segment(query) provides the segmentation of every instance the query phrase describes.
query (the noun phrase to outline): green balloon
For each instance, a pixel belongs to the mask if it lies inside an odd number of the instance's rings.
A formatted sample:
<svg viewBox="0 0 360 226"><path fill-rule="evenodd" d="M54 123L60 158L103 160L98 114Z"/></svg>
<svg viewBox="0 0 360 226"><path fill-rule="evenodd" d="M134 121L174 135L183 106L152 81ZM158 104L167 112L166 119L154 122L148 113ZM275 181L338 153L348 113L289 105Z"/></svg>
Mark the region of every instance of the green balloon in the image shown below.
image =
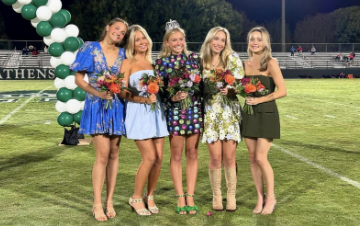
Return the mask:
<svg viewBox="0 0 360 226"><path fill-rule="evenodd" d="M70 22L71 18L71 15L69 11L64 9L62 9L58 12L61 13L65 16L66 20L66 24Z"/></svg>
<svg viewBox="0 0 360 226"><path fill-rule="evenodd" d="M79 49L80 45L80 44L77 38L75 37L70 37L66 38L64 42L63 42L65 50L68 51L74 52Z"/></svg>
<svg viewBox="0 0 360 226"><path fill-rule="evenodd" d="M39 22L36 28L37 33L41 36L43 37L48 36L52 33L51 32L53 29L52 24L51 26L50 22L46 21L43 21Z"/></svg>
<svg viewBox="0 0 360 226"><path fill-rule="evenodd" d="M84 43L84 42L82 38L78 37L77 37L79 41L80 45L80 48Z"/></svg>
<svg viewBox="0 0 360 226"><path fill-rule="evenodd" d="M48 2L48 0L32 0L32 3L36 6L38 7L46 5Z"/></svg>
<svg viewBox="0 0 360 226"><path fill-rule="evenodd" d="M59 65L55 68L55 76L61 79L65 79L70 73L70 71L69 66L68 66L61 64Z"/></svg>
<svg viewBox="0 0 360 226"><path fill-rule="evenodd" d="M50 45L48 49L49 54L52 56L56 57L60 57L65 50L64 49L63 45L60 43L55 42L51 44Z"/></svg>
<svg viewBox="0 0 360 226"><path fill-rule="evenodd" d="M68 89L64 87L63 87L59 89L56 94L57 99L63 102L66 102L72 98L72 90Z"/></svg>
<svg viewBox="0 0 360 226"><path fill-rule="evenodd" d="M3 3L10 6L11 5L12 5L18 1L16 0L2 0Z"/></svg>
<svg viewBox="0 0 360 226"><path fill-rule="evenodd" d="M56 13L54 13L51 17L50 21L53 27L55 28L59 27L60 28L65 26L66 24L66 19L64 15L62 13L58 12Z"/></svg>
<svg viewBox="0 0 360 226"><path fill-rule="evenodd" d="M80 125L82 115L83 111L81 109L80 111L73 115L74 119L75 122Z"/></svg>
<svg viewBox="0 0 360 226"><path fill-rule="evenodd" d="M21 9L21 14L23 17L24 18L30 20L35 18L36 17L36 13L37 7L35 5L31 4L26 4L28 5L24 5Z"/></svg>
<svg viewBox="0 0 360 226"><path fill-rule="evenodd" d="M76 72L78 71L75 71L71 70L70 73L70 75L76 75Z"/></svg>
<svg viewBox="0 0 360 226"><path fill-rule="evenodd" d="M64 126L68 126L72 124L74 120L74 116L71 114L67 112L63 112L59 114L57 120L59 125Z"/></svg>
<svg viewBox="0 0 360 226"><path fill-rule="evenodd" d="M82 89L79 87L75 88L73 91L73 95L74 99L78 100L79 101L84 101L86 96L86 92Z"/></svg>

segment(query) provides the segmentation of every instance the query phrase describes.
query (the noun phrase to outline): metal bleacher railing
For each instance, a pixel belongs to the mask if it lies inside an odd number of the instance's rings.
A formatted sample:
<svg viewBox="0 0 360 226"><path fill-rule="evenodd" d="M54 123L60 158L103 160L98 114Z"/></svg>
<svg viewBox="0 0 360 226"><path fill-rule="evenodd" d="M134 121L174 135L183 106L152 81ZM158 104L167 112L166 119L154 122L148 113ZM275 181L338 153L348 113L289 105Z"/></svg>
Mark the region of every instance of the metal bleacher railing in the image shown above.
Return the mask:
<svg viewBox="0 0 360 226"><path fill-rule="evenodd" d="M305 52L306 48L302 45L304 53L300 54L295 52L295 56L290 56L290 52L279 52L273 51L273 57L277 59L281 68L285 69L318 68L345 68L352 67L360 68L360 59L354 58L350 66L350 61L341 59L334 59L338 54L342 53L343 56L349 56L350 51L360 52L360 44L354 43L355 44L335 44L328 43L326 44L316 44L317 52L313 55L309 52ZM22 50L5 50L0 46L0 67L51 67L50 62L51 55L42 51L41 50L39 56L25 55L21 55ZM246 47L246 43L232 43L234 50L238 52L240 56L243 60L247 59ZM190 50L199 50L202 43L200 42L187 42L188 46ZM155 41L152 56L155 60L161 47L161 43ZM337 48L349 50L343 52L331 51L333 52L321 51L323 46L327 50L332 49L336 45L337 45ZM38 41L37 45L31 41L27 41L26 44L35 46L39 49L41 49L42 41ZM275 48L279 47L276 43L271 47ZM290 47L292 46L297 47L293 44L286 44ZM306 45L312 45L311 43Z"/></svg>

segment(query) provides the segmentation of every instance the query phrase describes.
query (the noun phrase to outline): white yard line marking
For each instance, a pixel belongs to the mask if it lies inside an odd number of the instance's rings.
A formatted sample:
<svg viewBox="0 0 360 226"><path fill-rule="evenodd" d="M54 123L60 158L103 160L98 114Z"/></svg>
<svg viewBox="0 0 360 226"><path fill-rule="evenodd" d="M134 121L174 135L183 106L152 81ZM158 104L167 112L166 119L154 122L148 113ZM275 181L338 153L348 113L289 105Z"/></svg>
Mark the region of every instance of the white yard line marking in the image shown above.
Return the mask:
<svg viewBox="0 0 360 226"><path fill-rule="evenodd" d="M355 105L345 104L334 102L325 101L321 99L309 98L312 100L324 103L336 105L343 106L351 107L356 108L360 108L360 107ZM298 95L292 95L292 97L303 98L308 98L303 96Z"/></svg>
<svg viewBox="0 0 360 226"><path fill-rule="evenodd" d="M45 121L44 125L45 124L51 124L51 122L52 121L49 120Z"/></svg>
<svg viewBox="0 0 360 226"><path fill-rule="evenodd" d="M326 168L320 165L313 162L306 158L301 156L294 153L275 144L272 144L272 146L281 151L298 159L306 163L311 166L321 170L332 176L348 183L349 184L354 186L355 187L360 189L360 183L356 181L350 179L332 171L332 170Z"/></svg>
<svg viewBox="0 0 360 226"><path fill-rule="evenodd" d="M326 117L333 118L337 118L335 116L329 115L323 115Z"/></svg>
<svg viewBox="0 0 360 226"><path fill-rule="evenodd" d="M287 115L285 115L286 117L296 120L297 118L293 116Z"/></svg>
<svg viewBox="0 0 360 226"><path fill-rule="evenodd" d="M33 99L37 96L35 95L32 96L21 104L21 105L16 108L2 119L0 121L0 125L4 123L15 114L23 107ZM44 89L37 93L38 94L39 94L52 87L53 85L50 86Z"/></svg>

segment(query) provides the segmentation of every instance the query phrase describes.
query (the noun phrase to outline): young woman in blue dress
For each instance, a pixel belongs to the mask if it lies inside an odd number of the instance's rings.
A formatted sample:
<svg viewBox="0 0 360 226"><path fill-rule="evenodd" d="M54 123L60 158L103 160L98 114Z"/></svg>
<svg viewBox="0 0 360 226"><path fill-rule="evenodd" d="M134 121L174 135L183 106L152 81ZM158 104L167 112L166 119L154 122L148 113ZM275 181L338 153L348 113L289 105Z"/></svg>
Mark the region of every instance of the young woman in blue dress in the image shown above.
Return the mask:
<svg viewBox="0 0 360 226"><path fill-rule="evenodd" d="M121 96L128 100L126 107L126 118L125 122L126 132L126 138L134 140L142 157L142 161L136 173L134 192L129 201L132 210L136 210L137 214L142 215L158 214L159 210L155 204L154 199L154 192L160 172L163 155L164 137L169 135L167 130L166 121L164 113L164 107L159 98L159 94L152 94L147 97L146 93L142 91L139 85L139 81L144 74L154 76L152 61L151 56L152 42L145 29L138 25L132 25L129 29L129 36L126 47L126 58L123 62L120 71L124 73L125 80L130 92L122 92ZM142 193L147 180L147 191L142 197ZM152 111L150 104L156 103L157 107ZM149 208L145 209L145 204Z"/></svg>
<svg viewBox="0 0 360 226"><path fill-rule="evenodd" d="M198 144L200 135L203 129L203 118L201 100L201 93L194 93L178 92L171 97L166 91L166 87L169 82L169 77L176 69L185 67L190 71L197 70L200 74L200 67L199 56L194 53L190 53L187 49L185 38L185 32L176 21L170 21L167 24L159 59L156 60L155 68L157 73L164 78L165 84L164 92L162 96L166 107L165 111L169 133L171 156L170 167L170 171L178 200L176 212L180 214L197 214L198 208L194 202L194 195L198 170ZM185 147L186 165L186 183L187 191L185 194L183 189L182 162L183 148ZM182 109L179 102L189 96L193 105L187 109Z"/></svg>
<svg viewBox="0 0 360 226"><path fill-rule="evenodd" d="M71 65L70 69L76 71L75 79L76 85L87 92L79 133L91 135L96 154L96 158L92 172L92 177L94 194L93 215L97 221L106 221L110 218L114 218L116 213L113 207L113 197L118 169L119 143L120 145L121 135L125 134L124 116L124 102L112 93L100 91L97 85L97 74L107 70L117 74L125 55L124 50L119 47L122 42L128 28L127 22L119 18L115 18L107 24L102 33L99 42L86 42L80 49L73 64ZM105 202L106 216L102 207L101 194L105 180L106 178L106 197ZM108 100L112 100L112 108L103 108ZM85 74L89 76L89 84L84 80Z"/></svg>
<svg viewBox="0 0 360 226"><path fill-rule="evenodd" d="M270 35L264 27L256 27L251 29L247 36L248 42L248 51L249 59L245 61L245 71L246 77L251 77L259 80L269 92L267 95L259 97L246 97L246 103L252 106L254 114L250 115L243 112L242 133L249 152L251 172L255 185L258 197L256 206L252 213L260 213L264 215L270 214L273 212L276 202L274 187L274 175L273 170L267 158L273 139L280 139L280 126L279 115L275 101L277 99L286 96L286 90L285 83L278 62L272 58L271 53ZM264 182L266 186L267 194L265 197L264 188Z"/></svg>

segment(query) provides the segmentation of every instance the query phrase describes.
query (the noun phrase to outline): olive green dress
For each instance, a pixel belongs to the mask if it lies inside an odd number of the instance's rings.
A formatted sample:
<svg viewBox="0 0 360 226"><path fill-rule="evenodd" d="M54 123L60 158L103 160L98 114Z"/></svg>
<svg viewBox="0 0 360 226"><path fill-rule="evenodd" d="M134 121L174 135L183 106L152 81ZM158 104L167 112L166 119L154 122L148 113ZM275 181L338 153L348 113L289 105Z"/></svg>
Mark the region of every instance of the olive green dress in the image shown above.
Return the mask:
<svg viewBox="0 0 360 226"><path fill-rule="evenodd" d="M275 100L271 101L262 103L252 106L254 114L252 115L243 112L242 115L243 118L242 123L242 129L241 134L245 137L263 138L274 139L280 139L280 123L278 111ZM275 84L273 78L261 75L254 75L253 78L258 78L265 87L269 90L269 94L274 92L275 88ZM244 76L247 77L252 77L250 76Z"/></svg>

